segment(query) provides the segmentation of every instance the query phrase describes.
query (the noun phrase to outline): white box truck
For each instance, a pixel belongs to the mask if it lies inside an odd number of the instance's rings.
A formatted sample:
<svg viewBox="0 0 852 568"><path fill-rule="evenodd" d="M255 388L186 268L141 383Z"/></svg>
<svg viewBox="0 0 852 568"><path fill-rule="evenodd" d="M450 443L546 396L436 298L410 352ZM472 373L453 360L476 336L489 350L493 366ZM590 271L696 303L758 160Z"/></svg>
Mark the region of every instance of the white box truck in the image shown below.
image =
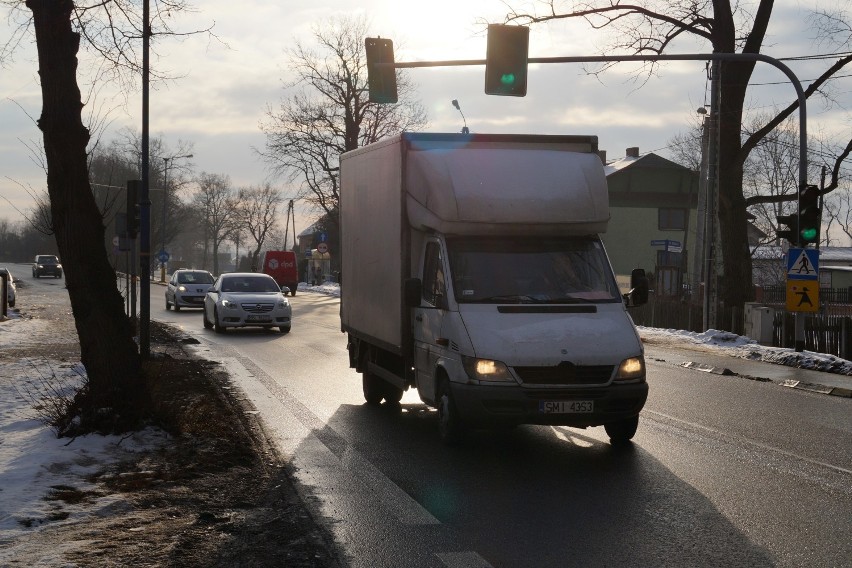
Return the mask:
<svg viewBox="0 0 852 568"><path fill-rule="evenodd" d="M398 403L407 388L416 388L422 402L437 408L439 431L445 443L457 443L468 429L523 424L564 425L581 428L604 425L613 444L632 439L648 392L642 344L626 308L647 301L648 283L641 268L633 271L630 291L621 295L599 234L605 231L609 217L607 186L595 136L492 135L405 133L341 155L341 215L342 249L341 326L348 335L349 364L362 374L364 396L369 404Z"/></svg>

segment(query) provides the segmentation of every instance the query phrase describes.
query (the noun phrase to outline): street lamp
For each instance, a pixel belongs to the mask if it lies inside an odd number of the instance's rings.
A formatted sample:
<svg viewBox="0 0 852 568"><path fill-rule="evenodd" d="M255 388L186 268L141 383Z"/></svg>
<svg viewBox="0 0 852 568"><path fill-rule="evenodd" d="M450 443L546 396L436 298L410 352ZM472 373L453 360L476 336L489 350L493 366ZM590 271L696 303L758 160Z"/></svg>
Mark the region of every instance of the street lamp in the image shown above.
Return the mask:
<svg viewBox="0 0 852 568"><path fill-rule="evenodd" d="M161 255L165 255L166 251L166 232L167 210L168 173L169 169L170 161L175 159L192 158L194 154L166 157L163 158L164 164L164 177L163 200L162 229L162 247L160 253ZM165 283L166 267L166 262L161 258L161 282Z"/></svg>

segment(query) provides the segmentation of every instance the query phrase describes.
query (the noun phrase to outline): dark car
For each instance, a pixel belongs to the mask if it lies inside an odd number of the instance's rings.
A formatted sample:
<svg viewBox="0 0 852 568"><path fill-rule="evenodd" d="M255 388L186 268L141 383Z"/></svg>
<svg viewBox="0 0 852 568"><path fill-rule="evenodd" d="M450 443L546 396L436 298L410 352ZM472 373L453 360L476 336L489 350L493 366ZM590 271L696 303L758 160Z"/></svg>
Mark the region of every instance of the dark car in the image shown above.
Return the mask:
<svg viewBox="0 0 852 568"><path fill-rule="evenodd" d="M42 276L52 276L56 278L62 278L62 267L57 256L53 255L37 255L32 266L32 276L35 278L39 278Z"/></svg>

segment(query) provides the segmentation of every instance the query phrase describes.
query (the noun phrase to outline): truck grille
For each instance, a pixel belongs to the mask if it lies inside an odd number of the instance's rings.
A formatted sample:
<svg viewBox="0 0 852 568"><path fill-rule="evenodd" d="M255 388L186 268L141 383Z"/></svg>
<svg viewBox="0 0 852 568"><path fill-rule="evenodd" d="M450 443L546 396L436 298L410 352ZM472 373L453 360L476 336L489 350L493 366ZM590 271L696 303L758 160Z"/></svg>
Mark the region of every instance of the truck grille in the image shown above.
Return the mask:
<svg viewBox="0 0 852 568"><path fill-rule="evenodd" d="M525 384L548 385L584 385L601 384L609 382L615 368L611 365L591 366L578 366L568 362L563 362L556 366L542 367L535 366L525 367L514 367L515 371Z"/></svg>
<svg viewBox="0 0 852 568"><path fill-rule="evenodd" d="M274 303L244 303L240 305L244 311L248 313L267 313L272 311L274 307Z"/></svg>

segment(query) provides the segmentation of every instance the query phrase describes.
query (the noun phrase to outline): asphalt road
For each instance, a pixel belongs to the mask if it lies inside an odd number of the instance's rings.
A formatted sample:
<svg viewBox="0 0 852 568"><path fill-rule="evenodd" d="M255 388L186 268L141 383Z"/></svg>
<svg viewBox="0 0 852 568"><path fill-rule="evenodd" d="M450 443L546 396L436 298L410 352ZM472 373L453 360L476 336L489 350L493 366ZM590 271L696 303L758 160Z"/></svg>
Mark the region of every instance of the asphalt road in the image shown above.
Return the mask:
<svg viewBox="0 0 852 568"><path fill-rule="evenodd" d="M339 330L338 299L309 293L294 296L294 330L287 335L250 329L219 334L203 329L199 310L164 311L160 287L152 286L152 318L173 323L201 340L200 354L222 362L257 408L296 468L303 497L324 521L352 566L548 567L552 566L850 566L852 559L852 402L744 379L698 372L649 358L648 370L651 393L632 447L613 449L602 428L521 427L508 432L478 433L462 448L444 448L438 440L435 413L423 405L413 391L406 393L400 410L365 406L359 376L347 367L346 338Z"/></svg>

